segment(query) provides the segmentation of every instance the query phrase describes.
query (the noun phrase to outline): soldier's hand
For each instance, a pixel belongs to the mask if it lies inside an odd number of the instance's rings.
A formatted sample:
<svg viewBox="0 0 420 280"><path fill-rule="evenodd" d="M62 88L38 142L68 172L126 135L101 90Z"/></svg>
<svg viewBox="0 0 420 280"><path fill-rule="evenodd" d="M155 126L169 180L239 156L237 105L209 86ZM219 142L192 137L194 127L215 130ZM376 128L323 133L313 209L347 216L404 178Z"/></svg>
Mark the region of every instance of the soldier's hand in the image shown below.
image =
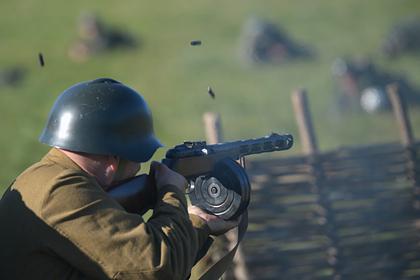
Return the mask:
<svg viewBox="0 0 420 280"><path fill-rule="evenodd" d="M222 219L217 216L208 213L196 206L189 206L188 209L188 213L196 215L205 220L210 229L210 234L215 235L220 235L239 225L240 219L240 218L233 220L227 221Z"/></svg>
<svg viewBox="0 0 420 280"><path fill-rule="evenodd" d="M186 187L187 187L187 182L185 178L186 177L184 177L178 173L170 169L165 165L155 161L154 160L151 164L150 169L150 174L154 177L156 184L156 186L158 190L162 187L166 185L173 185L177 187L182 191L184 192Z"/></svg>

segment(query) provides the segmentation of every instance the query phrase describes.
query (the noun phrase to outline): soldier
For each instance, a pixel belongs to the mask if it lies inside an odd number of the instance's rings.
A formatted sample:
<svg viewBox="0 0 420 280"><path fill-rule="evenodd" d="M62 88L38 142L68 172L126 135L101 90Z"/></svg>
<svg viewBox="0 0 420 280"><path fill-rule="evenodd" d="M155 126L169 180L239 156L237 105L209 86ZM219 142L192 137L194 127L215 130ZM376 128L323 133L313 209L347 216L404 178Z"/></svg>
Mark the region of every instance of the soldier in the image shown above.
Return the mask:
<svg viewBox="0 0 420 280"><path fill-rule="evenodd" d="M141 215L126 212L106 191L110 186L134 176L140 168L140 163L148 161L161 145L154 134L151 113L144 99L134 90L112 79L99 79L77 84L64 91L55 102L46 125L40 137L41 142L53 147L43 158L18 176L0 200L0 279L185 279L189 277L190 271L210 234L221 234L236 226L238 222L228 222L207 213L196 207L187 208L184 190L187 183L184 177L157 162L152 163L150 173L155 181L157 199L152 217L145 223Z"/></svg>
<svg viewBox="0 0 420 280"><path fill-rule="evenodd" d="M404 53L420 53L420 18L411 16L403 19L395 24L388 33L384 40L382 44L382 52L389 58L394 58L403 54Z"/></svg>
<svg viewBox="0 0 420 280"><path fill-rule="evenodd" d="M3 87L16 87L20 85L24 79L26 74L26 70L22 67L18 66L11 66L13 67L9 67L1 69L0 70L0 88Z"/></svg>
<svg viewBox="0 0 420 280"><path fill-rule="evenodd" d="M245 62L258 63L283 63L288 60L299 57L304 58L309 58L313 57L314 53L312 50L305 46L300 45L290 38L285 31L281 30L280 28L269 22L255 18L251 18L245 22L241 35L239 53Z"/></svg>
<svg viewBox="0 0 420 280"><path fill-rule="evenodd" d="M112 50L118 48L132 49L138 46L138 40L137 40L125 31L106 25L99 17L92 13L84 12L81 16L78 22L78 32L79 38L69 49L68 53L71 59L80 62L87 60L91 56L106 51Z"/></svg>

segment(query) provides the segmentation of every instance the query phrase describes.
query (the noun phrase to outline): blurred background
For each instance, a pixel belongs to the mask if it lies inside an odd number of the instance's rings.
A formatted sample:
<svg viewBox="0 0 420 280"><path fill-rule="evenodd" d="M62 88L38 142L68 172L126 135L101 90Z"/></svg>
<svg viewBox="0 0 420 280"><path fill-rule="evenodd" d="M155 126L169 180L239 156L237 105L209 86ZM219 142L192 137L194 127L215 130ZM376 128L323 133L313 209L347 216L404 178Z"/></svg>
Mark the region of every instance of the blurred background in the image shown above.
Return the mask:
<svg viewBox="0 0 420 280"><path fill-rule="evenodd" d="M397 139L396 129L383 92L383 84L395 80L404 82L413 107L410 112L414 129L420 125L420 112L416 106L419 89L420 2L413 0L364 0L238 1L203 0L199 1L174 0L169 2L129 0L119 4L114 1L73 1L65 4L54 1L15 0L0 2L0 104L1 120L0 152L3 164L0 173L0 194L17 174L42 156L48 148L36 142L53 102L60 92L74 83L101 77L110 77L121 81L140 91L151 105L154 114L157 134L168 148L183 141L204 138L202 114L208 111L221 113L226 140L263 136L273 131L297 134L290 98L291 91L299 87L307 88L321 149L326 150L340 146L382 142ZM299 140L297 144L291 153L299 153ZM366 106L359 103L364 92ZM209 86L214 93L214 99L208 92ZM40 53L43 59L43 67L40 61Z"/></svg>
<svg viewBox="0 0 420 280"><path fill-rule="evenodd" d="M303 0L229 1L211 0L189 1L183 0L161 1L129 0L117 2L108 0L59 2L50 0L1 0L0 5L0 153L3 165L0 171L0 195L20 172L44 155L49 148L39 143L38 138L53 102L62 91L75 83L102 77L114 78L140 91L149 103L154 115L156 134L168 148L187 140L204 140L203 113L212 112L221 115L224 141L260 137L272 132L291 133L295 138L295 147L286 152L263 155L265 161L251 163L250 174L254 191L250 207L250 223L244 250L249 271L255 279L278 279L279 272L287 279L419 279L418 207L412 208L412 186L418 187L420 175L406 176L406 161L410 162L408 169L415 173L416 154L420 153L420 146L409 151L393 146L377 146L350 152L324 153L320 164L299 156L302 148L290 98L292 92L299 88L306 88L320 151L327 152L342 147L362 146L398 142L400 137L385 89L386 85L397 81L402 96L408 105L414 135L420 126L420 2L416 0ZM391 229L390 217L404 221ZM373 180L376 172L386 177L386 181ZM158 160L164 156L165 147L154 156ZM386 156L378 157L378 149L385 151ZM363 177L364 183L356 182Z"/></svg>

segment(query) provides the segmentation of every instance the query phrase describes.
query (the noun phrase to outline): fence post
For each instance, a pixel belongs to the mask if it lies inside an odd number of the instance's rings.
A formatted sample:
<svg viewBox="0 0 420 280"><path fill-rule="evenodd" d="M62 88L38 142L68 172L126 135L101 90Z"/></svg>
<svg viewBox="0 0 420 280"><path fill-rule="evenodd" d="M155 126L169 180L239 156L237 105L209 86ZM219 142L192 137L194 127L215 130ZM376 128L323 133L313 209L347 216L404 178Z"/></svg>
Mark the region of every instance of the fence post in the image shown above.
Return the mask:
<svg viewBox="0 0 420 280"><path fill-rule="evenodd" d="M339 239L336 228L335 216L328 195L328 190L325 185L325 175L322 166L322 161L319 155L319 150L309 108L309 104L306 91L303 89L297 89L292 94L292 102L301 140L303 153L307 156L309 171L313 181L313 190L317 195L318 204L321 208L316 211L319 220L319 224L324 228L326 236L329 242L328 247L326 249L327 262L332 267L333 271L332 279L337 280L341 279L341 253L339 249Z"/></svg>
<svg viewBox="0 0 420 280"><path fill-rule="evenodd" d="M208 144L214 144L219 143L223 141L221 121L220 115L208 112L203 115L203 119L205 128L206 138ZM245 258L242 250L242 246L240 244L235 255L234 261L233 274L234 278L240 280L248 280L248 275ZM225 236L228 244L223 244L223 246L227 246L229 251L235 246L237 237L237 230L231 230L226 233ZM245 168L245 162L243 158L240 161L241 165Z"/></svg>
<svg viewBox="0 0 420 280"><path fill-rule="evenodd" d="M307 155L313 155L318 153L318 147L312 122L309 109L306 90L302 89L299 89L294 91L292 95L292 102L299 131L300 136L301 140L303 153Z"/></svg>
<svg viewBox="0 0 420 280"><path fill-rule="evenodd" d="M410 146L414 143L414 139L411 125L407 110L406 104L403 101L399 92L397 84L392 84L387 86L387 90L397 122L400 132L401 141L404 146Z"/></svg>
<svg viewBox="0 0 420 280"><path fill-rule="evenodd" d="M212 144L214 144L222 142L223 140L221 121L220 115L210 112L208 112L203 115L203 119L207 143Z"/></svg>
<svg viewBox="0 0 420 280"><path fill-rule="evenodd" d="M407 174L410 181L412 182L414 199L413 206L415 210L420 210L420 179L417 173L417 166L416 162L417 156L417 152L414 146L414 137L411 124L408 113L407 107L399 91L397 84L392 84L387 86L387 91L389 98L391 102L394 113L400 133L401 143L403 145L407 159Z"/></svg>

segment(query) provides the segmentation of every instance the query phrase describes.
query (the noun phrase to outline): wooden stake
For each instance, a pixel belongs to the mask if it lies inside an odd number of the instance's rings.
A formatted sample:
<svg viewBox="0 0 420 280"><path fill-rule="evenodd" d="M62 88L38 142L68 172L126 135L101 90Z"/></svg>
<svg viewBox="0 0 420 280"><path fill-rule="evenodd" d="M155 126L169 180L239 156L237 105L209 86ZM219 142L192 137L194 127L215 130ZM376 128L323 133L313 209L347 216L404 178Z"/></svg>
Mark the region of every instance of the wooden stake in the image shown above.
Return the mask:
<svg viewBox="0 0 420 280"><path fill-rule="evenodd" d="M307 155L313 155L318 153L318 147L313 126L309 109L308 103L307 92L303 89L298 89L293 92L292 97L292 102L293 106L301 140L303 153Z"/></svg>
<svg viewBox="0 0 420 280"><path fill-rule="evenodd" d="M220 115L215 113L208 112L203 115L203 119L205 128L206 139L208 144L214 144L219 143L223 141L223 138L221 124L221 120Z"/></svg>
<svg viewBox="0 0 420 280"><path fill-rule="evenodd" d="M410 121L407 111L406 105L403 100L398 90L398 84L392 84L387 86L387 90L397 122L400 132L401 141L404 146L411 146L414 142L414 138Z"/></svg>
<svg viewBox="0 0 420 280"><path fill-rule="evenodd" d="M206 136L206 140L208 144L214 144L219 143L223 141L222 133L221 120L220 115L214 113L208 112L204 114L203 118L205 129ZM241 244L239 245L234 259L233 272L235 279L240 280L248 280L248 274L244 255ZM227 246L229 250L235 246L237 238L237 230L229 230L225 235L226 239L228 242ZM245 158L240 158L239 162L245 169Z"/></svg>

